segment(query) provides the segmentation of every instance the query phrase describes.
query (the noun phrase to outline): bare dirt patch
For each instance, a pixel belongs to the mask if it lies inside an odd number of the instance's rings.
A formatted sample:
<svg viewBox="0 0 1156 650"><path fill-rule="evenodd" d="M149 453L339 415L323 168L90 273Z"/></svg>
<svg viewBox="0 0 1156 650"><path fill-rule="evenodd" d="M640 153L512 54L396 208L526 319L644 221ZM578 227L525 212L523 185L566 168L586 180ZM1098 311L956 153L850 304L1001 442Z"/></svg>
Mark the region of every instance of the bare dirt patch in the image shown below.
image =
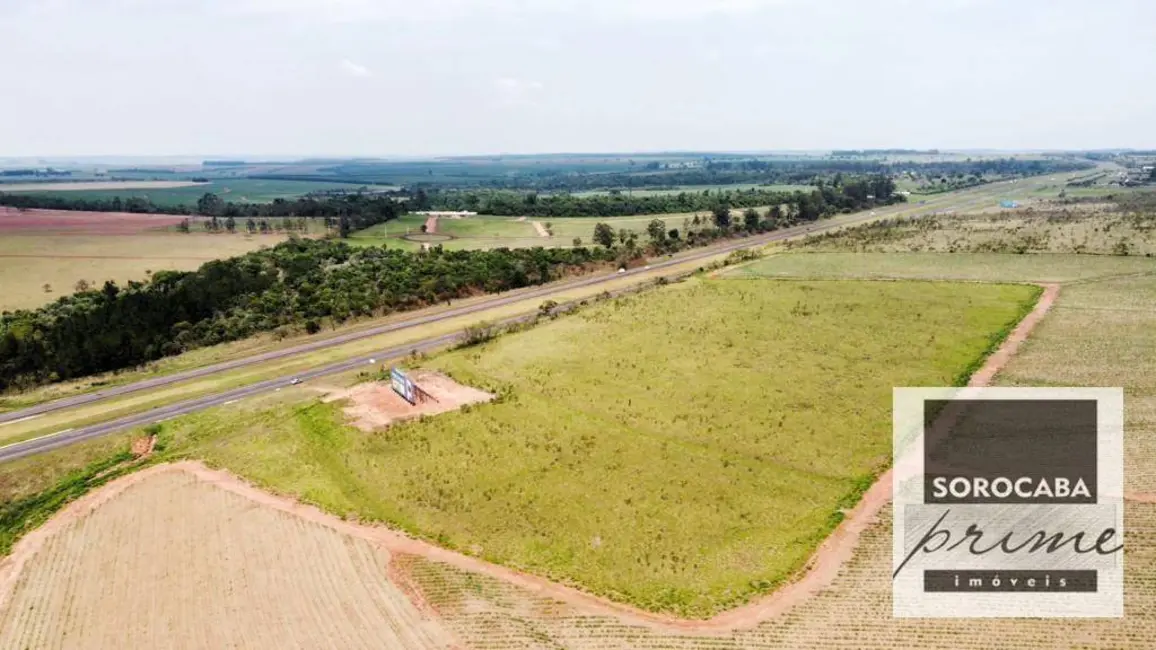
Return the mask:
<svg viewBox="0 0 1156 650"><path fill-rule="evenodd" d="M156 215L129 213L68 211L31 209L25 210L8 207L0 207L0 234L54 233L58 234L115 235L129 234L169 227L180 223L185 217L170 215Z"/></svg>
<svg viewBox="0 0 1156 650"><path fill-rule="evenodd" d="M431 216L427 218L425 225L425 234L436 234L437 230L438 222L438 216Z"/></svg>
<svg viewBox="0 0 1156 650"><path fill-rule="evenodd" d="M537 221L533 221L532 224L539 236L547 238L551 236L549 232L542 223Z"/></svg>
<svg viewBox="0 0 1156 650"><path fill-rule="evenodd" d="M350 400L350 405L343 410L352 424L363 431L373 431L383 429L393 423L426 415L433 415L456 410L466 405L491 401L495 395L470 387L462 385L443 375L432 372L411 373L411 378L419 387L430 395L432 399L411 404L395 392L388 382L371 382L359 385L347 390L329 393L322 401Z"/></svg>

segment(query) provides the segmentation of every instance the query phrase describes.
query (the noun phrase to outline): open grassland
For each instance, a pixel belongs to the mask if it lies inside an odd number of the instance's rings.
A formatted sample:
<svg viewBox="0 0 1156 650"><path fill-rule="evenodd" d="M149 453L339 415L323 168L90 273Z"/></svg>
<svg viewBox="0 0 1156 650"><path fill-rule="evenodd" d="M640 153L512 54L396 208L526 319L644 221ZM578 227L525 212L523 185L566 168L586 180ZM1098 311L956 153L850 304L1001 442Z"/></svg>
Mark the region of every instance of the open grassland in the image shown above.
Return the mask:
<svg viewBox="0 0 1156 650"><path fill-rule="evenodd" d="M724 272L729 277L922 279L927 280L958 280L992 282L1067 282L1085 279L1156 271L1156 260L1146 258L1057 254L1041 255L1025 255L982 253L943 254L939 253L863 253L827 252L805 253L794 252L775 254L747 265L734 268Z"/></svg>
<svg viewBox="0 0 1156 650"><path fill-rule="evenodd" d="M428 239L431 245L440 245L449 250L473 249L543 247L571 247L575 238L581 239L582 245L593 246L593 232L597 223L607 223L617 232L624 229L638 234L642 241L646 241L646 227L654 219L665 221L667 231L673 228L684 230L684 222L694 218L695 213L678 213L641 216L617 217L544 218L536 220L553 233L551 237L541 237L531 221L510 217L477 216L460 219L442 218L438 220L437 237L423 238L421 228L426 222L426 217L418 215L407 215L384 224L379 224L353 234L348 242L357 245L379 245L406 250L419 250L423 239ZM709 213L699 213L700 219L710 219ZM735 210L735 218L741 218L741 212Z"/></svg>
<svg viewBox="0 0 1156 650"><path fill-rule="evenodd" d="M434 359L426 365L500 395L496 403L391 428L387 434L364 434L343 423L337 404L250 411L220 409L165 424L172 453L203 459L342 515L384 521L442 544L654 610L705 616L772 589L796 571L888 460L890 386L952 384L988 350L993 337L1016 321L1038 293L1033 287L878 283L693 281L664 290L602 304L522 333Z"/></svg>
<svg viewBox="0 0 1156 650"><path fill-rule="evenodd" d="M291 200L312 192L332 190L355 191L361 186L344 183L286 180L238 179L213 179L208 183L189 183L174 187L167 187L155 185L139 188L140 182L130 182L134 187L121 186L114 189L105 189L97 185L92 188L82 187L85 183L69 183L69 189L50 189L34 183L19 191L0 185L0 191L44 195L56 195L71 199L110 200L118 196L124 199L135 197L147 199L158 205L195 205L198 199L208 192L215 193L226 201L237 202L269 203L278 198ZM390 190L396 187L375 185L368 188L375 190Z"/></svg>
<svg viewBox="0 0 1156 650"><path fill-rule="evenodd" d="M1101 202L1050 202L1023 209L990 208L978 213L942 215L932 218L922 217L886 219L833 233L813 235L794 243L794 247L816 251L891 252L920 252L1067 253L1152 256L1156 251L1156 201L1149 195L1133 194L1127 198Z"/></svg>
<svg viewBox="0 0 1156 650"><path fill-rule="evenodd" d="M734 630L682 630L632 624L611 616L589 615L567 604L501 581L423 558L403 557L398 559L450 630L471 647L509 650L552 647L579 650L658 648L677 650L898 650L1038 650L1042 648L1080 648L1088 650L1148 649L1156 629L1156 505L1131 502L1126 505L1125 573L1126 615L1123 619L1011 619L1005 620L893 619L891 598L892 538L889 506L864 533L855 554L830 587L778 617Z"/></svg>
<svg viewBox="0 0 1156 650"><path fill-rule="evenodd" d="M271 246L284 239L284 235L238 235L195 233L186 234L147 232L139 232L115 236L96 235L1 234L0 242L0 311L37 307L74 292L77 283L82 280L98 288L105 280L114 280L122 284L130 280L144 281L156 270L193 270L208 261L238 255L265 246Z"/></svg>
<svg viewBox="0 0 1156 650"><path fill-rule="evenodd" d="M53 522L57 530L43 542L8 593L0 593L0 637L2 648L143 648L180 647L219 648L448 648L454 641L410 601L400 587L389 581L388 554L366 540L345 536L329 528L253 502L182 472L147 474L90 513L68 513ZM0 572L0 587L7 586Z"/></svg>

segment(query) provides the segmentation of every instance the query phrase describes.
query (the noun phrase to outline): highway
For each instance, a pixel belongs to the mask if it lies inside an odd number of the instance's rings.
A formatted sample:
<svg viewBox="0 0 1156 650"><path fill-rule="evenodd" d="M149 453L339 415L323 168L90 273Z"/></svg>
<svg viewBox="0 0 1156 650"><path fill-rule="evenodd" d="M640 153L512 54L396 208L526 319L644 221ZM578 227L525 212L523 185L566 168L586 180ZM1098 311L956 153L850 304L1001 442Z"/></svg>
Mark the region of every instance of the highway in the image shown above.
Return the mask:
<svg viewBox="0 0 1156 650"><path fill-rule="evenodd" d="M556 283L471 304L466 306L257 355L41 404L0 415L0 424L35 417L40 415L257 364L333 347L387 333L417 327L466 315L477 314L501 306L533 298L543 298L576 288L594 286L641 274L702 260L735 250L753 248L802 235L840 228L893 215L924 216L949 210L958 211L992 203L1001 189L1020 192L1047 182L1047 177L1021 179L1017 187L987 185L933 197L922 205L900 204L844 218L837 218L732 241L722 245L703 248L621 273L604 273L561 284ZM414 351L428 352L453 344L462 335L455 333L417 340L365 355L214 394L186 400L101 423L69 429L0 447L0 463L44 452L103 435L132 429L285 387L294 376L303 381L349 371L369 364L407 355ZM507 324L533 317L524 315L499 321Z"/></svg>

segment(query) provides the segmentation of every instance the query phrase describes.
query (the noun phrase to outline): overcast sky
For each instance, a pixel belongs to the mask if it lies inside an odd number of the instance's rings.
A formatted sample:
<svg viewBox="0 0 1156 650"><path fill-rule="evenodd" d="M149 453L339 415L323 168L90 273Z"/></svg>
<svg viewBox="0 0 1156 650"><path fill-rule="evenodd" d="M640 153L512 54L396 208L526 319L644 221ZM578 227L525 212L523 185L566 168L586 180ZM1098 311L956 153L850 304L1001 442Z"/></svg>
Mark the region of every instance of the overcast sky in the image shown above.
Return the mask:
<svg viewBox="0 0 1156 650"><path fill-rule="evenodd" d="M468 0L0 0L0 157L80 155L387 155L674 150L758 150L888 147L993 148L1156 147L1156 3L1151 0Z"/></svg>

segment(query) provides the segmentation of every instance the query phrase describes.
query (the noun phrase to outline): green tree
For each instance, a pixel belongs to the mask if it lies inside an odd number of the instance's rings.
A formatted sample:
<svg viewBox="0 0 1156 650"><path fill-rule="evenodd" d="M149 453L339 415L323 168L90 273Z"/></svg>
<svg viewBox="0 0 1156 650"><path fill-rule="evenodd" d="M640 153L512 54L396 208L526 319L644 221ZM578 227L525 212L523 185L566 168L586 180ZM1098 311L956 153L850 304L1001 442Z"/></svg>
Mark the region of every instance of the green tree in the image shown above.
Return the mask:
<svg viewBox="0 0 1156 650"><path fill-rule="evenodd" d="M596 243L603 246L608 249L613 247L615 238L615 234L613 229L609 224L603 223L597 223L594 228L593 239Z"/></svg>
<svg viewBox="0 0 1156 650"><path fill-rule="evenodd" d="M655 219L650 221L647 227L647 232L653 244L661 247L665 242L667 232L665 223L661 220Z"/></svg>
<svg viewBox="0 0 1156 650"><path fill-rule="evenodd" d="M767 215L768 220L777 226L782 224L784 215L783 214L782 205L776 204L769 209Z"/></svg>
<svg viewBox="0 0 1156 650"><path fill-rule="evenodd" d="M189 219L184 219L176 225L178 232L187 233L190 231Z"/></svg>
<svg viewBox="0 0 1156 650"><path fill-rule="evenodd" d="M712 217L715 224L718 228L724 230L729 229L731 222L731 211L730 206L724 203L720 203L712 209Z"/></svg>
<svg viewBox="0 0 1156 650"><path fill-rule="evenodd" d="M225 219L224 225L226 230L230 233L234 233L236 228L236 224L235 220L231 215Z"/></svg>
<svg viewBox="0 0 1156 650"><path fill-rule="evenodd" d="M744 228L748 231L753 232L759 229L760 214L753 208L748 208L744 211L743 216Z"/></svg>
<svg viewBox="0 0 1156 650"><path fill-rule="evenodd" d="M218 196L212 193L205 193L197 202L197 213L208 216L216 216L221 214L225 208L225 202Z"/></svg>

